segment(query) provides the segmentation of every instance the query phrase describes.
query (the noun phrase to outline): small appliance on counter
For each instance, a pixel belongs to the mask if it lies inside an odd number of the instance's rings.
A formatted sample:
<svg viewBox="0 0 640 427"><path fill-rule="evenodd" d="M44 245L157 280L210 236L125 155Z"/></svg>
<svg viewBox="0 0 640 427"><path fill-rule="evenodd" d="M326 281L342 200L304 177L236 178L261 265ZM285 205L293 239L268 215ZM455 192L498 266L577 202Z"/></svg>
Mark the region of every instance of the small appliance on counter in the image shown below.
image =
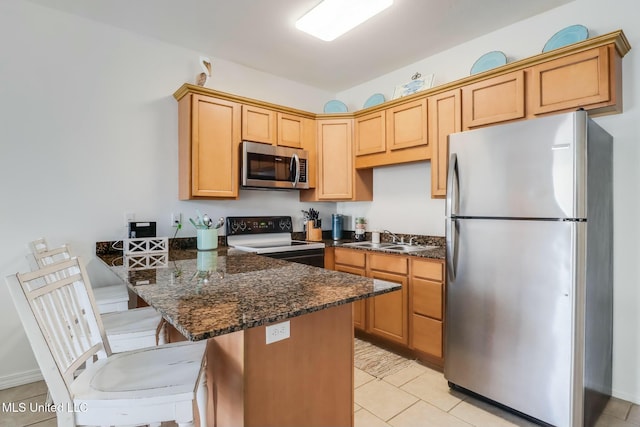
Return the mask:
<svg viewBox="0 0 640 427"><path fill-rule="evenodd" d="M332 239L335 240L339 240L342 238L343 222L343 215L339 214L332 214Z"/></svg>

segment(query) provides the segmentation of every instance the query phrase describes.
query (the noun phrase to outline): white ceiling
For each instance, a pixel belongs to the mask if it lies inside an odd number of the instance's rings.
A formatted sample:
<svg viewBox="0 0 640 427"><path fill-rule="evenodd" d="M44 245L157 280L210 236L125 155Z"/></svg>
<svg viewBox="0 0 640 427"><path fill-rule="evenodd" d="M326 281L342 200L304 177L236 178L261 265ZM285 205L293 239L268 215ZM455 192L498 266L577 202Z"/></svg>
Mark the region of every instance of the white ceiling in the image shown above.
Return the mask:
<svg viewBox="0 0 640 427"><path fill-rule="evenodd" d="M220 58L335 93L357 85L477 37L566 3L573 0L396 0L392 6L355 29L331 42L321 41L295 29L294 21L317 4L317 0L28 0L34 3L64 11L201 52L212 59L215 74L215 59Z"/></svg>

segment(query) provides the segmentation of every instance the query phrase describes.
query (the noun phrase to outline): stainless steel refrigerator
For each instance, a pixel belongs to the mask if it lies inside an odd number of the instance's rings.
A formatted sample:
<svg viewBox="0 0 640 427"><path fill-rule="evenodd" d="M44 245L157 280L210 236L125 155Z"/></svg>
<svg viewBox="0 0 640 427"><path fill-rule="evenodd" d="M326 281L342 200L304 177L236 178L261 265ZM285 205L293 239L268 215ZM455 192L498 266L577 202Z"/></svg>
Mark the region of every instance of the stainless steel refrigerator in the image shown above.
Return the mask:
<svg viewBox="0 0 640 427"><path fill-rule="evenodd" d="M451 386L465 389L547 424L562 427L592 426L611 392L612 338L612 234L613 230L612 171L612 137L581 111L452 134L449 138L449 169L446 208L447 265L445 375Z"/></svg>

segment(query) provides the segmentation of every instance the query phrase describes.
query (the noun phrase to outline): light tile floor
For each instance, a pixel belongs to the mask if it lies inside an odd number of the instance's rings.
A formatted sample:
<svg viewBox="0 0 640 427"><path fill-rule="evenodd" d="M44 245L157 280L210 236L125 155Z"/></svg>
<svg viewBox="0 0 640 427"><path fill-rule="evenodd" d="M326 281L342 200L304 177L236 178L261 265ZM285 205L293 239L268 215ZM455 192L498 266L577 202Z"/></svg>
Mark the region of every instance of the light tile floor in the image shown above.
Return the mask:
<svg viewBox="0 0 640 427"><path fill-rule="evenodd" d="M536 426L532 422L484 402L456 391L451 391L442 373L426 367L413 361L409 366L395 373L380 379L372 376L356 368L355 379L355 427L381 426L404 427L477 427ZM598 422L596 427L640 427L640 406L613 397Z"/></svg>
<svg viewBox="0 0 640 427"><path fill-rule="evenodd" d="M535 426L531 422L483 402L455 391L450 391L442 373L430 369L416 362L412 362L409 366L391 375L378 379L359 369L355 368L355 398L354 411L355 427L476 427ZM33 412L29 410L30 405L44 402L46 395L46 385L41 381L0 391L0 427L56 427L55 413L39 411ZM596 427L640 427L640 406L613 397L609 403ZM11 412L9 403L13 402L16 410ZM25 412L20 411L21 403L26 408ZM162 423L168 427L174 423Z"/></svg>

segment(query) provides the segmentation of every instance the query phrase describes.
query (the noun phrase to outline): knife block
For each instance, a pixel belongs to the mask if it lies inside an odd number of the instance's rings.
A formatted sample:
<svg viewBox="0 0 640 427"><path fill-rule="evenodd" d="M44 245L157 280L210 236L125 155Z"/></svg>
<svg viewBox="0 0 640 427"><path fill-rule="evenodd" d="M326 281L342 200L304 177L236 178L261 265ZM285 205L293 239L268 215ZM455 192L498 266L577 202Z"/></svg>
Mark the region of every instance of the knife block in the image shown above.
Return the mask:
<svg viewBox="0 0 640 427"><path fill-rule="evenodd" d="M314 226L315 222L312 220L307 222L306 227L306 240L309 241L322 241L322 230L320 227L316 228Z"/></svg>

